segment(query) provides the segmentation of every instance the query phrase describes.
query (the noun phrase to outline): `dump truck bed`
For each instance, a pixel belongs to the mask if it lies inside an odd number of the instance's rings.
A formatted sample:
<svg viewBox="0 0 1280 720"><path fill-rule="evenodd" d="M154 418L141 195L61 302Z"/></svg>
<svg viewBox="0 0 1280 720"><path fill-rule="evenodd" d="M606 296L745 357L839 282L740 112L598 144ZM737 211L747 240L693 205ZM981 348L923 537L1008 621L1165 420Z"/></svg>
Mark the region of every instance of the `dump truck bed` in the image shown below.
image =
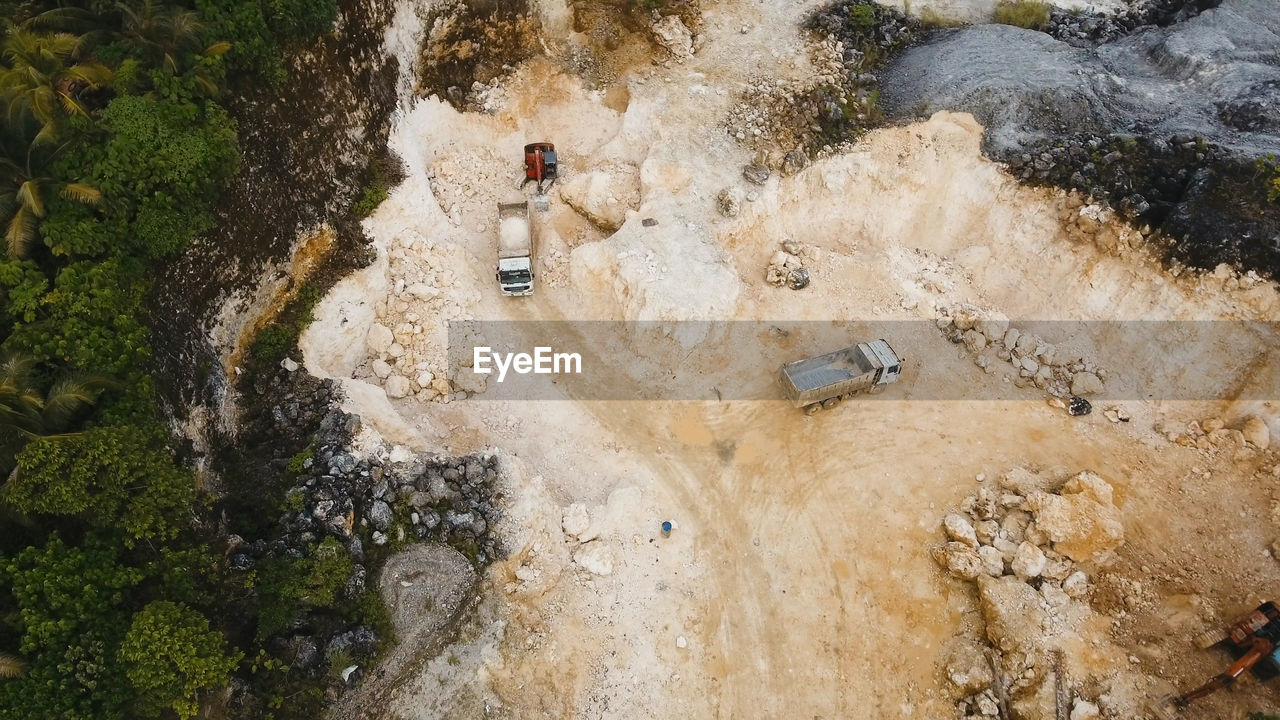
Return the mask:
<svg viewBox="0 0 1280 720"><path fill-rule="evenodd" d="M528 201L516 203L498 203L499 227L498 258L503 259L530 256L532 244L528 214Z"/></svg>
<svg viewBox="0 0 1280 720"><path fill-rule="evenodd" d="M883 378L886 383L896 380L899 360L885 341L879 340L869 343L861 343L830 353L786 364L781 368L781 381L789 400L798 408L835 397L868 389ZM885 369L893 369L892 375L884 375Z"/></svg>

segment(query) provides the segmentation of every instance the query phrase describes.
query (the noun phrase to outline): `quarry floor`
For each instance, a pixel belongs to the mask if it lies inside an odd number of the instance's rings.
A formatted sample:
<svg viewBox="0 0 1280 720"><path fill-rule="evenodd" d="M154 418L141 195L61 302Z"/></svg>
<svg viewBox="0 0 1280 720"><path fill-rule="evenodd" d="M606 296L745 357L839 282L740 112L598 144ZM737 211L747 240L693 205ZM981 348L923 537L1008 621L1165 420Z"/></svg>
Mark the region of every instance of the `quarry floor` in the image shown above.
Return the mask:
<svg viewBox="0 0 1280 720"><path fill-rule="evenodd" d="M1201 682L1231 659L1194 647L1189 638L1280 591L1280 565L1267 551L1277 534L1273 506L1280 493L1273 454L1245 447L1203 449L1172 444L1158 428L1216 416L1231 426L1250 413L1280 423L1271 402L1122 401L1131 422L1069 416L1032 387L1006 401L931 400L948 385L1007 387L1006 372L985 373L941 334L897 350L909 359L903 379L878 398L807 416L779 400L718 402L522 401L388 399L370 373L363 335L371 323L423 325L425 362L439 373L447 320L674 319L679 306L722 320L933 320L937 309L967 302L1017 320L1278 319L1280 298L1272 283L1241 284L1229 273L1173 276L1141 249L1112 253L1072 238L1060 217L1067 199L1055 191L1023 187L980 153L982 128L966 115L938 114L927 122L873 131L850 150L755 187L740 177L753 155L719 127L758 74L799 79L812 70L795 26L806 4L710 6L700 50L686 62L620 62L616 91L588 90L579 78L547 61L530 61L504 83L505 98L491 113L460 113L436 98L406 100L391 139L408 177L367 222L381 260L335 287L303 341L309 371L345 378L351 404L387 441L452 455L496 447L508 468L506 536L510 554L483 577L483 599L454 642L408 677L377 712L388 717L694 717L951 718L956 712L939 664L951 637L976 632L973 586L947 577L930 557L942 516L986 481L1017 465L1067 474L1091 469L1115 485L1127 539L1113 565L1095 571L1094 613L1074 663L1089 669L1089 688L1138 717L1147 698ZM552 191L549 211L534 213L540 285L532 298L503 298L492 278L495 202L513 197L523 142L547 137L557 143L565 172L560 185L604 167L620 189L613 199L634 207L618 236L636 244L642 218L654 218L678 240L645 246L651 276L621 270L626 250ZM783 238L803 242L813 283L799 292L765 284L765 268ZM1203 718L1280 708L1275 687L1247 683L1202 705ZM716 195L728 186L758 195L730 219L717 212ZM434 285L433 299L396 309L415 281ZM720 248L710 261L699 244L685 255L679 237ZM1141 584L1136 604L1118 599L1131 580ZM1133 238L1133 231L1108 218L1116 235Z"/></svg>

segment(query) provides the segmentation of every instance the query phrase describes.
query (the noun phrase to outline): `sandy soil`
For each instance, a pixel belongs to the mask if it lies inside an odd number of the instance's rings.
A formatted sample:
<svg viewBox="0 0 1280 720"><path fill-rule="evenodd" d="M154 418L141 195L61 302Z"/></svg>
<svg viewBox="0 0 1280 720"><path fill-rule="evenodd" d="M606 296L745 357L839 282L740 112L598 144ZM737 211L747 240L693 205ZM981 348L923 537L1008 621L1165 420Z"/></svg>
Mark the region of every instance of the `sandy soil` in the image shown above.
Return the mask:
<svg viewBox="0 0 1280 720"><path fill-rule="evenodd" d="M956 712L938 663L952 637L975 631L972 586L945 577L930 557L942 515L987 479L1019 464L1066 474L1091 469L1115 485L1129 538L1114 566L1094 572L1096 617L1073 664L1092 676L1081 695L1108 695L1132 718L1164 682L1194 685L1229 659L1195 649L1187 639L1211 622L1227 620L1280 590L1280 565L1268 554L1280 485L1273 454L1244 446L1186 447L1169 442L1156 426L1213 416L1235 423L1252 412L1276 422L1272 404L1126 402L1132 423L1069 417L1032 388L1012 402L930 402L930 389L946 383L1005 385L1004 373L985 374L941 335L898 350L916 361L883 397L807 417L780 402L496 402L384 397L362 345L371 323L415 326L414 369L443 374L444 323L451 319L623 319L659 306L652 288L691 281L681 255L646 245L652 277L602 274L601 260L626 251L553 192L550 212L538 214L540 286L531 298L503 298L492 280L496 203L514 193L521 144L537 138L556 141L566 171L560 185L603 166L638 176L641 199L617 237L630 241L643 216L719 247L716 282L691 296L689 311L729 305L732 319L933 319L938 309L966 302L1017 319L1276 319L1277 288L1218 275L1172 277L1139 250L1112 253L1072 240L1060 219L1064 196L1021 186L980 154L981 128L968 116L940 114L925 123L873 132L854 150L756 188L739 177L751 155L719 127L752 76L802 77L809 67L802 41L792 33L802 4L763 3L709 8L701 50L686 63L638 64L621 81L628 92L592 90L545 59L527 63L505 85L506 105L490 115L462 115L432 98L407 104L392 137L409 177L368 222L382 259L327 297L303 343L309 371L346 378L357 408L392 440L451 454L498 447L509 471L508 559L489 569L484 603L453 645L409 677L384 712L388 717L698 717L951 718ZM784 237L809 244L813 284L801 293L766 285L763 270ZM1205 717L1277 707L1280 695L1270 686L1248 686L1204 704ZM732 220L716 213L715 194L728 185L759 194ZM425 280L437 293L408 299L403 288ZM1140 242L1129 228L1111 226L1115 235ZM677 524L669 538L658 532L663 519ZM548 38L553 55L568 39Z"/></svg>

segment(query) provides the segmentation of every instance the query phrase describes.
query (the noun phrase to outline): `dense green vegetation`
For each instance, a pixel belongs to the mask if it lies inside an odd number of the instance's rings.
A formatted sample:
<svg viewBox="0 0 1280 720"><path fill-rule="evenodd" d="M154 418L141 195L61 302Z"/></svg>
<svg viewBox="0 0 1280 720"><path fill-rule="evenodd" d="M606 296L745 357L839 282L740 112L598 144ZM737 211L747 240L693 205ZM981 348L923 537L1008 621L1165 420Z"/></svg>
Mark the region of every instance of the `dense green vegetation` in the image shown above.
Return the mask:
<svg viewBox="0 0 1280 720"><path fill-rule="evenodd" d="M161 421L150 376L152 351L146 309L151 271L214 226L216 204L240 165L236 123L222 103L236 84L284 84L282 49L327 30L336 14L335 0L0 0L0 12L8 21L0 31L0 224L6 240L0 272L0 490L0 719L104 720L194 716L206 691L224 685L232 671L249 674L270 668L277 681L254 684L267 699L288 681L288 668L259 645L301 603L330 602L347 556L326 546L313 557L277 561L263 570L262 589L228 571L195 474L177 459Z"/></svg>

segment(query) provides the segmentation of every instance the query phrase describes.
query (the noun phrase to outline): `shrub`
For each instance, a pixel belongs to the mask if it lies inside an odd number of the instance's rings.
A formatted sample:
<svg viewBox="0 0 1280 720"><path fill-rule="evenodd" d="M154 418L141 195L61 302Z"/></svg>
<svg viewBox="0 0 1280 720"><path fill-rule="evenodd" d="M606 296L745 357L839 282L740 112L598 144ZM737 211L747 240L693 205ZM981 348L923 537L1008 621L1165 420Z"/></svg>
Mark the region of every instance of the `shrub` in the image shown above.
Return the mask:
<svg viewBox="0 0 1280 720"><path fill-rule="evenodd" d="M35 319L41 298L48 288L48 280L33 261L7 260L0 260L0 322L6 332L16 321L31 322Z"/></svg>
<svg viewBox="0 0 1280 720"><path fill-rule="evenodd" d="M224 636L210 629L208 620L199 612L181 604L165 601L154 601L136 614L120 648L118 658L137 694L134 705L143 717L157 717L170 709L183 720L194 716L198 710L197 693L200 689L224 685L228 674L235 667L241 655L227 655Z"/></svg>
<svg viewBox="0 0 1280 720"><path fill-rule="evenodd" d="M21 513L81 517L90 527L123 529L128 547L138 540L170 541L186 523L194 497L194 480L190 471L174 465L164 446L160 431L147 432L136 427L98 427L72 436L42 438L32 441L17 455L18 474L9 482L6 501Z"/></svg>
<svg viewBox="0 0 1280 720"><path fill-rule="evenodd" d="M261 605L259 617L258 638L264 639L287 628L296 615L307 608L334 608L340 597L340 592L354 569L354 564L346 550L336 539L329 537L315 547L309 556L302 558L282 557L262 562L258 590Z"/></svg>
<svg viewBox="0 0 1280 720"><path fill-rule="evenodd" d="M1280 165L1274 155L1256 160L1256 169L1261 176L1264 190L1270 202L1280 202Z"/></svg>
<svg viewBox="0 0 1280 720"><path fill-rule="evenodd" d="M97 264L89 262L74 263L57 274L53 290L41 298L39 317L33 322L20 322L5 345L32 355L38 362L68 366L73 370L124 377L132 370L144 368L150 356L147 330L139 320L146 288L139 265L123 260L113 260Z"/></svg>
<svg viewBox="0 0 1280 720"><path fill-rule="evenodd" d="M858 31L866 31L874 28L877 22L874 10L870 5L852 5L849 10L848 23L851 29Z"/></svg>
<svg viewBox="0 0 1280 720"><path fill-rule="evenodd" d="M318 287L308 284L304 284L290 303L284 308L273 322L259 330L250 347L251 360L256 368L270 367L278 363L294 348L301 333L314 319L313 309L322 297Z"/></svg>
<svg viewBox="0 0 1280 720"><path fill-rule="evenodd" d="M200 105L184 99L127 95L117 97L102 111L102 129L97 133L100 141L66 162L78 162L81 166L64 168L72 176L82 176L103 194L98 213L65 200L54 203L41 232L45 242L57 256L88 257L122 253L149 258L169 257L182 249L194 237L212 226L211 204L238 167L239 157L234 122L215 104Z"/></svg>
<svg viewBox="0 0 1280 720"><path fill-rule="evenodd" d="M385 182L379 178L364 189L360 197L353 205L351 211L353 216L357 219L367 218L388 197L388 188Z"/></svg>
<svg viewBox="0 0 1280 720"><path fill-rule="evenodd" d="M925 25L932 28L943 28L958 27L964 24L962 21L944 16L932 7L926 7L919 15L920 21Z"/></svg>
<svg viewBox="0 0 1280 720"><path fill-rule="evenodd" d="M132 690L113 657L127 626L126 594L143 580L142 572L121 565L114 549L97 543L81 548L68 547L56 536L42 547L25 549L2 569L18 609L11 621L21 638L20 651L29 661L25 676L0 683L0 718L61 718L65 720L120 720Z"/></svg>
<svg viewBox="0 0 1280 720"><path fill-rule="evenodd" d="M1033 30L1043 30L1047 25L1049 18L1049 5L1041 0L1000 0L995 7L993 19L995 23L1010 25Z"/></svg>

